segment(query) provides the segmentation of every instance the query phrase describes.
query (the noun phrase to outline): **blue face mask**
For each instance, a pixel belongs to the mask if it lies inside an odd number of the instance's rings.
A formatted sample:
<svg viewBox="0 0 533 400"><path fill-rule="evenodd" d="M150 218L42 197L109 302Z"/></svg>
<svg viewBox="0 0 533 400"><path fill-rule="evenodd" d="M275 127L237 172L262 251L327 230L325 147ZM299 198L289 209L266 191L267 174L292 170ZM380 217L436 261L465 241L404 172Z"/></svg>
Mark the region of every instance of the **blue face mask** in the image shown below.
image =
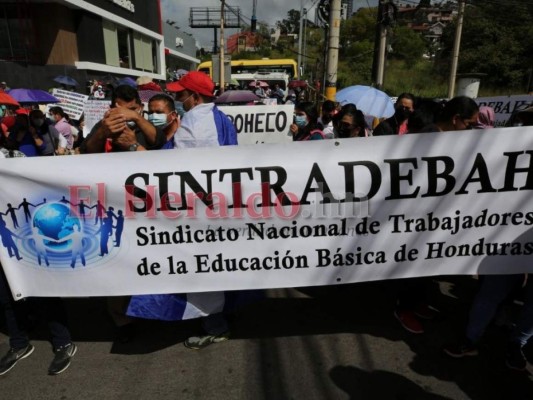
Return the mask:
<svg viewBox="0 0 533 400"><path fill-rule="evenodd" d="M183 107L183 103L181 102L175 101L175 108L176 112L179 116L181 119L186 112L184 108Z"/></svg>
<svg viewBox="0 0 533 400"><path fill-rule="evenodd" d="M157 127L163 127L167 125L167 114L163 113L150 113L152 114L148 114L148 116L147 120L153 125Z"/></svg>
<svg viewBox="0 0 533 400"><path fill-rule="evenodd" d="M299 127L305 127L307 124L307 119L305 115L295 115L294 118L294 123Z"/></svg>

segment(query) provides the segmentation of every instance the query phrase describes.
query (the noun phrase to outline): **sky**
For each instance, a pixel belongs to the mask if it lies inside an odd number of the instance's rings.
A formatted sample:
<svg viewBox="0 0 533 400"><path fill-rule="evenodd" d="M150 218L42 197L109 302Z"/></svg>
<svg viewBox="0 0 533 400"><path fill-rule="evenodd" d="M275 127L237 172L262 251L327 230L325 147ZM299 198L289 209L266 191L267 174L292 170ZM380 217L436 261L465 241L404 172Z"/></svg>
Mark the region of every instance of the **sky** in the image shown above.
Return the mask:
<svg viewBox="0 0 533 400"><path fill-rule="evenodd" d="M183 31L191 33L197 40L198 45L202 47L209 48L213 47L214 31L210 28L190 28L189 24L190 6L198 7L215 8L220 7L221 3L220 0L195 0L191 2L183 0L161 0L163 21L170 20L176 21L176 25ZM289 10L294 9L300 10L300 1L303 1L303 7L309 9L310 20L314 20L314 11L320 0L257 0L257 5L256 16L258 21L263 22L271 27L275 26L276 21L281 20L286 18ZM226 3L233 7L239 7L245 23L249 23L253 13L253 0L226 0ZM354 11L361 7L376 6L379 0L354 0ZM226 29L225 32L226 37L239 31L234 29Z"/></svg>

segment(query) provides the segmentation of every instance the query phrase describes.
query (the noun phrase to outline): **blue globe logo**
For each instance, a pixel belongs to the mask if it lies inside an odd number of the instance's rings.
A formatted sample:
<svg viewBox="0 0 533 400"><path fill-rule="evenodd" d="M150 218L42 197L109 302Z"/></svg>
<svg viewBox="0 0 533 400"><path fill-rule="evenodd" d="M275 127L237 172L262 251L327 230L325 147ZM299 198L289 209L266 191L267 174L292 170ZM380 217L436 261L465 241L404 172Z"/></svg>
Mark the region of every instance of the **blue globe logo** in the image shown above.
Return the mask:
<svg viewBox="0 0 533 400"><path fill-rule="evenodd" d="M52 239L59 240L60 242L45 241L45 245L49 250L57 252L66 252L70 250L71 244L71 240L60 241L61 239L68 236L74 231L73 226L76 225L82 230L82 225L80 219L76 216L71 214L70 207L62 203L55 202L42 205L35 213L32 219L32 224L39 229L40 233Z"/></svg>

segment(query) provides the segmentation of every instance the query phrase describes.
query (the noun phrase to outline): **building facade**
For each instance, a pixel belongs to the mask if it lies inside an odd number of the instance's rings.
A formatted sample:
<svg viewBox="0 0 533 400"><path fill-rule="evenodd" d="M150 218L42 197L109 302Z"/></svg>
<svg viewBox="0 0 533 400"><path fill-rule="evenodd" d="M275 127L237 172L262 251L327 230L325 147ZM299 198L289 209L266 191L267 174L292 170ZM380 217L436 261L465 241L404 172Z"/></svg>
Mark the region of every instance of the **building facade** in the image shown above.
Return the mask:
<svg viewBox="0 0 533 400"><path fill-rule="evenodd" d="M0 81L6 81L11 88L22 87L47 89L54 86L53 78L59 75L67 75L75 79L82 86L92 79L100 79L104 76L113 76L117 78L128 76L135 78L142 75L147 75L155 79L165 79L166 75L165 46L162 31L160 1L130 0L18 0L14 1L0 1L0 35L3 39L0 43ZM83 88L77 87L78 92L84 92Z"/></svg>
<svg viewBox="0 0 533 400"><path fill-rule="evenodd" d="M176 71L181 69L186 70L195 70L200 61L196 56L196 41L192 34L184 31L176 25L176 23L167 19L163 24L163 31L165 50L165 61L166 65L167 79L174 79Z"/></svg>

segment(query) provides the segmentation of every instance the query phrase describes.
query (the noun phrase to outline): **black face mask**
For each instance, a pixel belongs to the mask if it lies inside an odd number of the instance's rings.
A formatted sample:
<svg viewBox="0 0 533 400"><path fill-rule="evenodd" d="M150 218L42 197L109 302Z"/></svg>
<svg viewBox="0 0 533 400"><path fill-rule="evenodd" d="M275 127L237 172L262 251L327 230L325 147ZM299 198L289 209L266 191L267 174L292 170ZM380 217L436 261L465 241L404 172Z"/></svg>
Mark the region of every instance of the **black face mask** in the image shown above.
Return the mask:
<svg viewBox="0 0 533 400"><path fill-rule="evenodd" d="M339 138L349 138L351 133L351 129L349 128L340 128L336 130L337 134Z"/></svg>
<svg viewBox="0 0 533 400"><path fill-rule="evenodd" d="M407 119L412 113L410 110L403 107L399 107L401 108L396 109L395 114L394 114L396 119L399 121L403 121Z"/></svg>
<svg viewBox="0 0 533 400"><path fill-rule="evenodd" d="M322 116L322 121L324 125L330 124L328 123L333 119L328 115L324 115L326 116Z"/></svg>

